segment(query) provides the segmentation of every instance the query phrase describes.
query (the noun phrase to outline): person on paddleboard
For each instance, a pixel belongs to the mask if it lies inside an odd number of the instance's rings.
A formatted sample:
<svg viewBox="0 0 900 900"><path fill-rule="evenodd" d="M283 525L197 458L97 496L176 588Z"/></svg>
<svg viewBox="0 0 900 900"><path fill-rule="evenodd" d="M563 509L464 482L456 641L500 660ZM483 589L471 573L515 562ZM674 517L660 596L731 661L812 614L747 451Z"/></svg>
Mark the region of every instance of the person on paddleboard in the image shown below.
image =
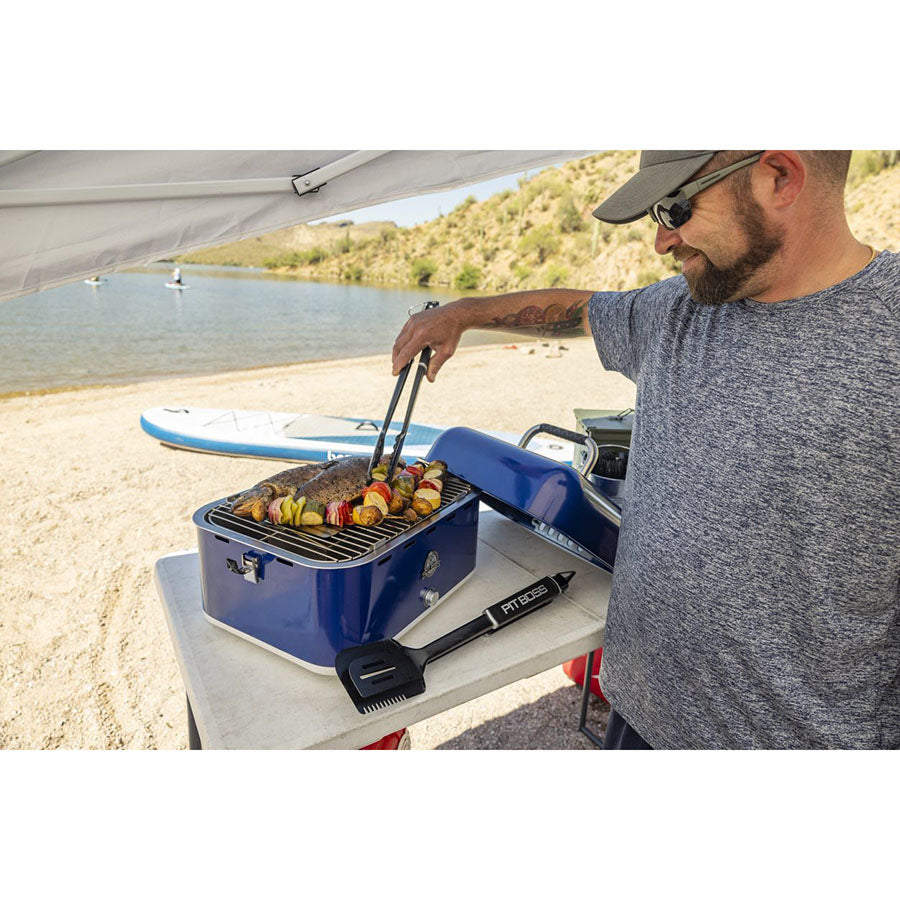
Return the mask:
<svg viewBox="0 0 900 900"><path fill-rule="evenodd" d="M542 336L591 335L603 366L636 382L636 410L599 683L612 708L603 746L610 749L900 748L900 512L895 475L900 471L900 254L877 250L854 237L847 222L843 198L851 151L651 151L642 152L638 171L592 213L602 223L627 224L649 215L656 225L655 250L681 264L681 273L636 290L541 290L468 298L410 316L393 346L394 375L427 345L433 349L428 375L432 382L468 328L493 329Z"/></svg>
<svg viewBox="0 0 900 900"><path fill-rule="evenodd" d="M176 267L173 274L172 279L173 284L181 285L182 284L180 267Z"/></svg>

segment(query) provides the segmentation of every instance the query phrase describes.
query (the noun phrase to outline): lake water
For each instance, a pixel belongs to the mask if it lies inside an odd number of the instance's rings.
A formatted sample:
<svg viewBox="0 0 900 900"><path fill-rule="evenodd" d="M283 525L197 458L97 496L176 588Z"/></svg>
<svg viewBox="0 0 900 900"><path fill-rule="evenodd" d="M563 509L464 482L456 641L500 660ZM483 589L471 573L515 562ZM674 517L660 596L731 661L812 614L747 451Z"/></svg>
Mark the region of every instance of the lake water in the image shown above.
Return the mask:
<svg viewBox="0 0 900 900"><path fill-rule="evenodd" d="M109 275L100 287L78 283L0 303L0 394L70 386L131 382L167 376L202 374L319 359L355 357L389 353L410 307L431 298L448 303L459 295L432 289L404 289L303 281L266 272L226 267L182 266L182 281L191 288L183 292L165 288L173 267L160 264ZM461 345L509 342L511 336L486 332L468 332Z"/></svg>

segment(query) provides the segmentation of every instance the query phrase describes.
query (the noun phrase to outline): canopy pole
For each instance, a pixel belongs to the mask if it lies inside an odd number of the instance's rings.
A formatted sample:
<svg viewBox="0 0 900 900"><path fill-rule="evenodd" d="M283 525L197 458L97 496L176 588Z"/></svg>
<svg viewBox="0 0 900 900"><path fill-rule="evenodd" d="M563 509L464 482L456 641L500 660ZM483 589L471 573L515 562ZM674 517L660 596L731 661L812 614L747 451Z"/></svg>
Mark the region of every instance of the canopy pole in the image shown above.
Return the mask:
<svg viewBox="0 0 900 900"><path fill-rule="evenodd" d="M327 182L390 152L383 151L357 151L303 175L266 178L200 182L185 182L40 189L16 189L0 190L0 207L56 206L56 205L213 197L293 192L300 196L317 190Z"/></svg>

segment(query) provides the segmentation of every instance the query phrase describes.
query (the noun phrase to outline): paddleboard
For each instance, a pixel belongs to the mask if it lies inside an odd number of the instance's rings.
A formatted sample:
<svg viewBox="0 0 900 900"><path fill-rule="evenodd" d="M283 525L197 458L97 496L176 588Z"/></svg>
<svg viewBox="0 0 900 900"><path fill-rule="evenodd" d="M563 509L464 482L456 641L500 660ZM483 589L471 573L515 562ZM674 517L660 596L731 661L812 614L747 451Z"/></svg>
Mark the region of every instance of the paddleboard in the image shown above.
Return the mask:
<svg viewBox="0 0 900 900"><path fill-rule="evenodd" d="M190 289L190 286L182 284L179 284L172 282L165 283L165 287L170 289L177 290L185 290Z"/></svg>
<svg viewBox="0 0 900 900"><path fill-rule="evenodd" d="M148 409L141 415L141 428L166 446L215 454L283 460L316 462L352 455L369 455L374 449L383 420L351 417L334 417L311 414L232 409L171 406ZM414 424L409 426L402 453L408 459L416 457L426 458L434 441L448 426ZM561 462L572 463L573 444L539 435L530 442L527 448ZM389 452L402 428L402 421L392 422L385 440L385 451ZM522 435L507 432L485 431L490 435L514 445Z"/></svg>
<svg viewBox="0 0 900 900"><path fill-rule="evenodd" d="M105 283L109 280L106 278L102 278L98 280L87 279L83 281L84 284L94 286L98 286Z"/></svg>

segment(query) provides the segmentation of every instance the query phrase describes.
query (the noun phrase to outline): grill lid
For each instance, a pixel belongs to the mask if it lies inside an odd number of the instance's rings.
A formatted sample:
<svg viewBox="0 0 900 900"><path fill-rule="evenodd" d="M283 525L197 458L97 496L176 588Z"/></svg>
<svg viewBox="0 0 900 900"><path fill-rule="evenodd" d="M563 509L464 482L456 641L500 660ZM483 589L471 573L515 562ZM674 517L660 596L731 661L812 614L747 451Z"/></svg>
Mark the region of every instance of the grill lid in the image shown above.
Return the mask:
<svg viewBox="0 0 900 900"><path fill-rule="evenodd" d="M484 502L522 526L579 557L611 571L615 557L621 514L620 508L572 467L466 427L453 427L440 434L431 448L429 458L445 460L450 470L480 490ZM563 435L562 429L554 429L552 433ZM567 433L583 440L583 435Z"/></svg>

